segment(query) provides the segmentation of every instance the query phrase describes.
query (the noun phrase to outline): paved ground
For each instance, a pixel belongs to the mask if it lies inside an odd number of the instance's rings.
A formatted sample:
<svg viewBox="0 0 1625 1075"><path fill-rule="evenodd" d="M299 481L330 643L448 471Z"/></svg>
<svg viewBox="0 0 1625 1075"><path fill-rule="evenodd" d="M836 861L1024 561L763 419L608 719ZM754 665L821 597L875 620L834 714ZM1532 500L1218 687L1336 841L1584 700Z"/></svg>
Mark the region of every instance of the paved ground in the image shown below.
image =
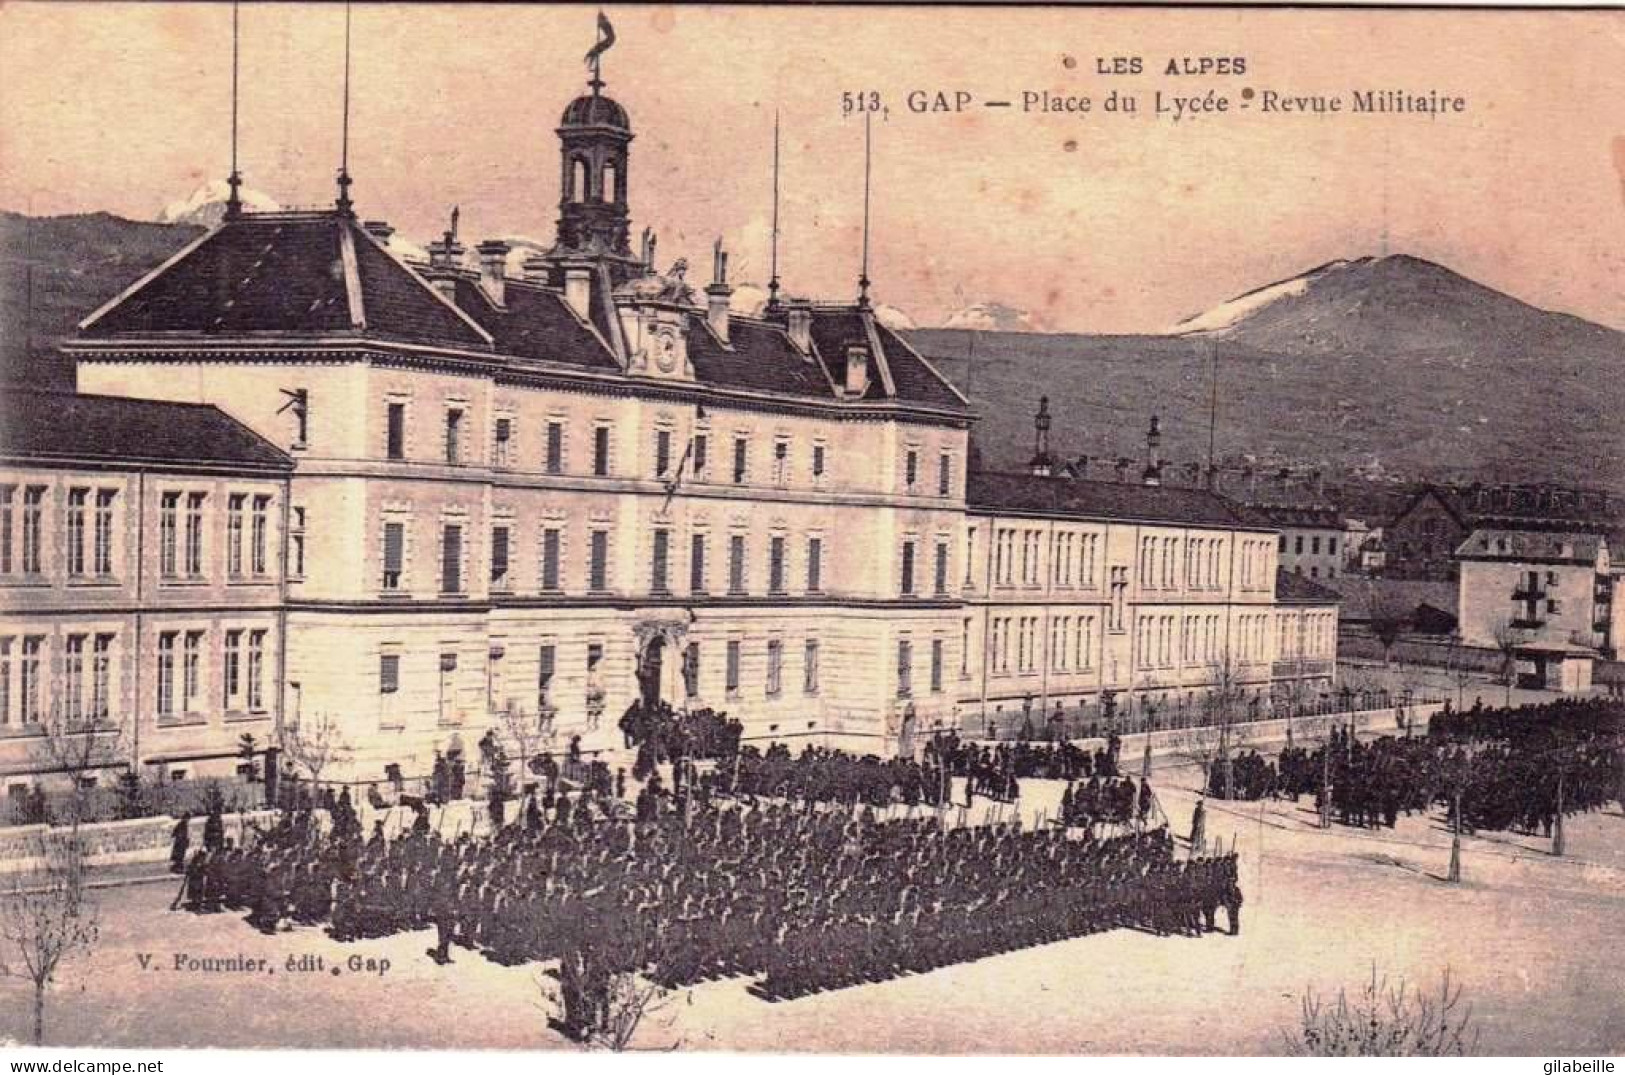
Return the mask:
<svg viewBox="0 0 1625 1075"><path fill-rule="evenodd" d="M1121 931L990 959L893 982L770 1005L745 994L743 982L714 983L680 994L640 1033L640 1046L750 1050L1244 1054L1280 1051L1279 1030L1293 1022L1304 987L1357 986L1373 968L1431 983L1447 965L1467 987L1489 1053L1592 1055L1625 1051L1625 994L1618 986L1625 944L1625 820L1616 809L1569 825L1567 859L1552 858L1542 840L1467 840L1464 885L1443 884L1450 839L1434 819L1404 818L1397 833L1320 832L1308 810L1281 805L1210 813L1209 833L1238 841L1246 900L1242 937L1164 938ZM452 968L437 968L425 956L429 932L340 946L313 929L264 937L233 917L167 913L173 885L134 884L101 892L104 942L92 960L74 965L52 992L48 1032L52 1042L110 1045L312 1046L552 1048L565 1044L547 1028L538 968L500 968L464 952ZM1163 770L1153 780L1179 832L1188 826L1193 772ZM26 992L0 979L0 1039L26 1034ZM267 960L266 969L249 973L176 969L176 957L237 957ZM1053 811L1060 785L1029 781L1024 812ZM323 960L322 970L289 969L300 956ZM347 970L350 956L375 962Z"/></svg>

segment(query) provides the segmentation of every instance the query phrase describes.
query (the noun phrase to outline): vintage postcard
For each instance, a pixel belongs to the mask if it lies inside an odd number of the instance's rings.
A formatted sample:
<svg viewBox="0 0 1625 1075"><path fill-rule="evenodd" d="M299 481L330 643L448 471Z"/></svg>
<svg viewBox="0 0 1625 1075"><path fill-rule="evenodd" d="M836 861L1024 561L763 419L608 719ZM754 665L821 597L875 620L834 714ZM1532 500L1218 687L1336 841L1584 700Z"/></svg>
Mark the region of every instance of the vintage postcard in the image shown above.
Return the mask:
<svg viewBox="0 0 1625 1075"><path fill-rule="evenodd" d="M821 1053L1542 1057L1551 1072L1608 1072L1625 1039L1625 111L1625 14L1616 9L97 3L9 2L0 24L0 1037L9 1053L44 1047Z"/></svg>

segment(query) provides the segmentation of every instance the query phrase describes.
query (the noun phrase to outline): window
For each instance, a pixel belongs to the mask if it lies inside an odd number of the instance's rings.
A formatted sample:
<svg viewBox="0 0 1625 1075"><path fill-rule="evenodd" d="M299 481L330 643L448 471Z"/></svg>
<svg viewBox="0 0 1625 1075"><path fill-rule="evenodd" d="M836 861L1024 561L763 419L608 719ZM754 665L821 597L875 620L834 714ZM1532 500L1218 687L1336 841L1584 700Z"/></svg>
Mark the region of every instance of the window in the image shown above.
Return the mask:
<svg viewBox="0 0 1625 1075"><path fill-rule="evenodd" d="M806 586L808 593L821 593L821 567L823 542L821 537L814 536L808 539L807 554L807 581Z"/></svg>
<svg viewBox="0 0 1625 1075"><path fill-rule="evenodd" d="M10 575L13 571L13 504L15 493L15 485L0 485L0 574Z"/></svg>
<svg viewBox="0 0 1625 1075"><path fill-rule="evenodd" d="M589 542L589 570L588 589L594 592L607 591L608 547L609 532L600 529L591 532Z"/></svg>
<svg viewBox="0 0 1625 1075"><path fill-rule="evenodd" d="M700 643L692 641L685 646L682 661L682 676L686 698L692 699L699 697L700 671Z"/></svg>
<svg viewBox="0 0 1625 1075"><path fill-rule="evenodd" d="M563 451L564 427L562 421L552 420L547 422L545 429L544 469L546 473L554 475L561 474L563 469Z"/></svg>
<svg viewBox="0 0 1625 1075"><path fill-rule="evenodd" d="M962 619L961 629L961 657L960 676L964 678L969 676L970 672L969 664L971 631L971 618L967 617Z"/></svg>
<svg viewBox="0 0 1625 1075"><path fill-rule="evenodd" d="M931 693L941 693L943 689L943 674L945 651L945 645L943 639L933 639L931 647L930 686Z"/></svg>
<svg viewBox="0 0 1625 1075"><path fill-rule="evenodd" d="M787 482L789 474L789 441L783 437L776 439L774 446L773 481L779 485L783 485Z"/></svg>
<svg viewBox="0 0 1625 1075"><path fill-rule="evenodd" d="M1126 606L1126 593L1128 585L1128 570L1126 566L1113 566L1111 570L1109 624L1111 630L1121 632L1124 628L1124 621Z"/></svg>
<svg viewBox="0 0 1625 1075"><path fill-rule="evenodd" d="M691 444L691 468L693 475L697 478L703 478L707 465L708 436L703 433L696 433L693 438Z"/></svg>
<svg viewBox="0 0 1625 1075"><path fill-rule="evenodd" d="M901 698L909 697L912 693L912 642L906 639L898 641L897 654L897 696Z"/></svg>
<svg viewBox="0 0 1625 1075"><path fill-rule="evenodd" d="M946 542L939 541L936 545L935 552L934 587L934 593L939 596L946 595L948 590L947 582L948 576L948 546Z"/></svg>
<svg viewBox="0 0 1625 1075"><path fill-rule="evenodd" d="M172 717L176 713L175 696L176 649L178 633L173 631L166 631L159 634L157 674L157 711L160 718Z"/></svg>
<svg viewBox="0 0 1625 1075"><path fill-rule="evenodd" d="M512 434L512 418L502 417L495 420L492 464L496 467L505 468L509 466Z"/></svg>
<svg viewBox="0 0 1625 1075"><path fill-rule="evenodd" d="M1279 539L1279 553L1285 553L1288 551L1288 539L1287 535L1283 533Z"/></svg>
<svg viewBox="0 0 1625 1075"><path fill-rule="evenodd" d="M820 642L816 639L806 639L804 646L804 669L803 692L808 695L816 695L819 690L819 670Z"/></svg>
<svg viewBox="0 0 1625 1075"><path fill-rule="evenodd" d="M229 711L240 709L242 660L242 630L237 630L226 631L223 667L222 671L223 707Z"/></svg>
<svg viewBox="0 0 1625 1075"><path fill-rule="evenodd" d="M939 496L946 497L950 495L952 486L951 465L951 455L942 452L939 457L937 492Z"/></svg>
<svg viewBox="0 0 1625 1075"><path fill-rule="evenodd" d="M69 722L76 723L82 720L84 715L83 685L84 681L84 653L87 636L80 634L66 636L63 666L63 685L65 689L64 709Z"/></svg>
<svg viewBox="0 0 1625 1075"><path fill-rule="evenodd" d="M902 547L902 554L900 574L900 590L903 596L913 596L915 592L914 565L915 553L915 543L911 540L904 540Z"/></svg>
<svg viewBox="0 0 1625 1075"><path fill-rule="evenodd" d="M0 728L7 728L12 720L12 707L11 680L13 638L8 636L0 636Z"/></svg>
<svg viewBox="0 0 1625 1075"><path fill-rule="evenodd" d="M206 498L204 492L189 493L187 499L186 535L185 546L185 569L188 576L198 578L202 576L203 552L203 509Z"/></svg>
<svg viewBox="0 0 1625 1075"><path fill-rule="evenodd" d="M229 577L238 579L243 573L243 535L246 494L237 493L228 496L227 525L227 572Z"/></svg>
<svg viewBox="0 0 1625 1075"><path fill-rule="evenodd" d="M542 537L541 590L555 592L560 589L560 563L561 531L553 526L543 530Z"/></svg>
<svg viewBox="0 0 1625 1075"><path fill-rule="evenodd" d="M733 444L732 480L734 484L741 484L746 480L748 459L748 439L742 436L735 436Z"/></svg>
<svg viewBox="0 0 1625 1075"><path fill-rule="evenodd" d="M111 691L111 653L114 635L105 633L96 635L93 642L91 670L90 716L97 721L107 720L110 715Z"/></svg>
<svg viewBox="0 0 1625 1075"><path fill-rule="evenodd" d="M263 680L266 632L262 629L249 632L249 643L247 673L247 691L248 709L252 712L264 711Z"/></svg>
<svg viewBox="0 0 1625 1075"><path fill-rule="evenodd" d="M769 592L773 594L781 594L785 592L785 540L783 536L775 535L770 538L769 577Z"/></svg>
<svg viewBox="0 0 1625 1075"><path fill-rule="evenodd" d="M20 675L21 722L25 725L40 723L42 715L42 654L45 640L44 636L24 636L22 641Z"/></svg>
<svg viewBox="0 0 1625 1075"><path fill-rule="evenodd" d="M1304 550L1303 535L1296 535L1294 543L1294 552L1299 555L1303 554Z"/></svg>
<svg viewBox="0 0 1625 1075"><path fill-rule="evenodd" d="M1312 537L1311 542L1311 553L1318 555L1320 552L1321 540L1320 536L1317 535Z"/></svg>
<svg viewBox="0 0 1625 1075"><path fill-rule="evenodd" d="M385 591L394 591L402 588L405 530L404 524L399 522L389 522L384 525L382 587Z"/></svg>
<svg viewBox="0 0 1625 1075"><path fill-rule="evenodd" d="M1335 555L1337 551L1337 547L1338 539L1334 536L1327 538L1327 550L1328 554Z"/></svg>
<svg viewBox="0 0 1625 1075"><path fill-rule="evenodd" d="M160 574L166 578L173 578L178 574L177 545L177 519L180 494L176 492L166 492L161 495L160 508L160 525L159 546Z"/></svg>
<svg viewBox="0 0 1625 1075"><path fill-rule="evenodd" d="M305 541L306 509L302 506L293 506L291 510L291 521L289 537L289 572L291 577L297 579L302 578L305 573Z"/></svg>
<svg viewBox="0 0 1625 1075"><path fill-rule="evenodd" d="M182 684L181 699L183 712L194 713L199 711L201 698L201 664L204 635L203 631L187 631L183 639Z"/></svg>
<svg viewBox="0 0 1625 1075"><path fill-rule="evenodd" d="M379 682L378 691L380 695L389 695L397 693L399 689L400 673L400 656L396 654L384 654L380 656L379 671Z"/></svg>
<svg viewBox="0 0 1625 1075"><path fill-rule="evenodd" d="M79 577L85 574L86 507L89 490L85 488L69 489L66 508L64 561L67 574L72 577Z"/></svg>
<svg viewBox="0 0 1625 1075"><path fill-rule="evenodd" d="M811 470L814 480L821 479L825 473L825 463L826 449L824 444L814 444L812 450L812 463Z"/></svg>
<svg viewBox="0 0 1625 1075"><path fill-rule="evenodd" d="M552 694L556 665L556 647L552 644L544 644L539 647L538 657L537 704L539 714L549 713L553 708Z"/></svg>
<svg viewBox="0 0 1625 1075"><path fill-rule="evenodd" d="M453 699L453 691L458 663L458 655L454 652L442 652L439 656L439 674L437 692L437 722L442 725L453 722L457 715L455 708L452 708Z"/></svg>
<svg viewBox="0 0 1625 1075"><path fill-rule="evenodd" d="M671 434L669 430L657 430L655 438L655 476L663 478L667 476L671 465Z"/></svg>
<svg viewBox="0 0 1625 1075"><path fill-rule="evenodd" d="M22 529L21 569L24 574L40 574L42 570L43 546L43 505L46 488L42 486L30 486L25 489L23 502Z"/></svg>
<svg viewBox="0 0 1625 1075"><path fill-rule="evenodd" d="M461 524L445 524L442 529L441 558L441 593L446 594L458 594L463 592L462 571L463 532Z"/></svg>
<svg viewBox="0 0 1625 1075"><path fill-rule="evenodd" d="M669 592L668 568L669 564L669 531L665 529L657 529L652 533L651 593L664 594Z"/></svg>
<svg viewBox="0 0 1625 1075"><path fill-rule="evenodd" d="M729 594L743 594L745 590L745 537L741 535L731 535L729 541Z"/></svg>
<svg viewBox="0 0 1625 1075"><path fill-rule="evenodd" d="M729 640L726 646L725 690L729 697L737 696L740 686L740 674L741 642L737 640Z"/></svg>
<svg viewBox="0 0 1625 1075"><path fill-rule="evenodd" d="M912 491L917 484L918 476L918 453L916 449L910 448L905 453L905 487Z"/></svg>
<svg viewBox="0 0 1625 1075"><path fill-rule="evenodd" d="M975 557L975 547L976 527L972 526L966 528L964 586L968 589L973 587L973 565Z"/></svg>
<svg viewBox="0 0 1625 1075"><path fill-rule="evenodd" d="M493 527L491 538L490 581L491 590L504 591L510 589L509 566L510 528L504 525Z"/></svg>
<svg viewBox="0 0 1625 1075"><path fill-rule="evenodd" d="M445 422L444 460L447 465L459 465L462 460L462 436L464 412L460 409L453 408L446 411Z"/></svg>
<svg viewBox="0 0 1625 1075"><path fill-rule="evenodd" d="M765 691L767 697L776 697L781 693L782 679L782 665L783 645L781 639L770 639L767 644L767 663Z"/></svg>
<svg viewBox="0 0 1625 1075"><path fill-rule="evenodd" d="M392 402L387 404L386 413L386 457L391 460L402 460L405 456L405 433L406 405L401 402Z"/></svg>
<svg viewBox="0 0 1625 1075"><path fill-rule="evenodd" d="M250 568L255 577L264 577L268 572L268 541L270 497L266 495L256 495L253 501L250 532Z"/></svg>
<svg viewBox="0 0 1625 1075"><path fill-rule="evenodd" d="M610 474L610 428L606 425L599 424L594 430L593 467L592 472L594 476L605 477Z"/></svg>
<svg viewBox="0 0 1625 1075"><path fill-rule="evenodd" d="M705 594L705 569L706 535L702 533L696 533L691 536L690 577L690 591L695 594Z"/></svg>

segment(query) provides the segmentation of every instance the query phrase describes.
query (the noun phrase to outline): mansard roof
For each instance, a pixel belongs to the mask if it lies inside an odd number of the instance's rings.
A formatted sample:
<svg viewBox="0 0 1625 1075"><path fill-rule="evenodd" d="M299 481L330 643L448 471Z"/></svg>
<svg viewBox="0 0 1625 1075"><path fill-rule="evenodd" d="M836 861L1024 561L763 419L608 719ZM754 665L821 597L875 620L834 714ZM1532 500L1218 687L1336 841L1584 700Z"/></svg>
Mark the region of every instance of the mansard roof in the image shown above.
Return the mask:
<svg viewBox="0 0 1625 1075"><path fill-rule="evenodd" d="M1332 529L1341 530L1344 524L1341 512L1334 505L1307 503L1267 503L1255 502L1244 505L1248 515L1264 525L1286 528Z"/></svg>
<svg viewBox="0 0 1625 1075"><path fill-rule="evenodd" d="M458 268L428 270L400 261L352 217L328 211L247 214L220 224L81 323L79 339L101 345L225 341L248 337L264 343L354 339L486 354L519 369L545 364L614 374L623 367L616 348L620 332L605 272L595 283L589 319L572 310L559 290L528 279L506 279L502 305L491 302L473 272ZM690 311L689 352L698 384L829 402L839 399L849 345L861 345L870 353L871 375L862 401L917 406L969 418L969 402L898 335L878 323L869 309L849 305L814 307L812 354L804 354L790 340L784 318L731 317L727 343L710 332L701 309ZM437 291L428 277L452 282L450 298Z"/></svg>
<svg viewBox="0 0 1625 1075"><path fill-rule="evenodd" d="M317 338L350 335L410 343L438 343L464 348L489 348L489 338L435 293L419 276L389 253L351 218L335 213L249 214L223 224L186 248L81 324L81 336L90 339L163 336L229 337L247 335Z"/></svg>
<svg viewBox="0 0 1625 1075"><path fill-rule="evenodd" d="M216 466L260 470L289 471L294 466L290 457L243 424L212 405L151 400L36 389L0 388L0 456L44 463L91 462L169 464L186 468Z"/></svg>
<svg viewBox="0 0 1625 1075"><path fill-rule="evenodd" d="M1057 476L1047 477L1021 473L973 472L967 478L967 509L978 513L1043 516L1231 528L1260 528L1246 520L1238 506L1212 491L1185 487L1092 481Z"/></svg>

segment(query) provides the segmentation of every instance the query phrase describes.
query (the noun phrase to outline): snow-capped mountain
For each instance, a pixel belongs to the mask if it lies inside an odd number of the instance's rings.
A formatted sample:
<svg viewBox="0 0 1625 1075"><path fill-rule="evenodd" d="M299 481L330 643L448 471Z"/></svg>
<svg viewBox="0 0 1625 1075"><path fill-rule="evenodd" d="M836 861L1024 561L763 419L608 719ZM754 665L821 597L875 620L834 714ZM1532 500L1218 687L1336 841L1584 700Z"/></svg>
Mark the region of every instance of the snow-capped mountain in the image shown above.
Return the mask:
<svg viewBox="0 0 1625 1075"><path fill-rule="evenodd" d="M947 329L955 329L975 331L1045 332L1048 328L1041 318L1029 311L997 302L980 302L965 307L949 316L940 327Z"/></svg>
<svg viewBox="0 0 1625 1075"><path fill-rule="evenodd" d="M1285 298L1300 296L1307 292L1312 282L1329 273L1336 272L1350 265L1350 261L1338 260L1323 265L1295 277L1268 285L1243 294L1180 322L1170 330L1172 334L1208 333L1221 334L1266 307ZM1359 259L1363 262L1371 259Z"/></svg>
<svg viewBox="0 0 1625 1075"><path fill-rule="evenodd" d="M212 180L198 187L188 197L168 203L157 216L158 223L171 224L194 224L212 227L222 219L230 193L229 184L224 180ZM243 186L240 190L239 197L245 209L251 212L272 212L282 208L273 198L254 188Z"/></svg>

